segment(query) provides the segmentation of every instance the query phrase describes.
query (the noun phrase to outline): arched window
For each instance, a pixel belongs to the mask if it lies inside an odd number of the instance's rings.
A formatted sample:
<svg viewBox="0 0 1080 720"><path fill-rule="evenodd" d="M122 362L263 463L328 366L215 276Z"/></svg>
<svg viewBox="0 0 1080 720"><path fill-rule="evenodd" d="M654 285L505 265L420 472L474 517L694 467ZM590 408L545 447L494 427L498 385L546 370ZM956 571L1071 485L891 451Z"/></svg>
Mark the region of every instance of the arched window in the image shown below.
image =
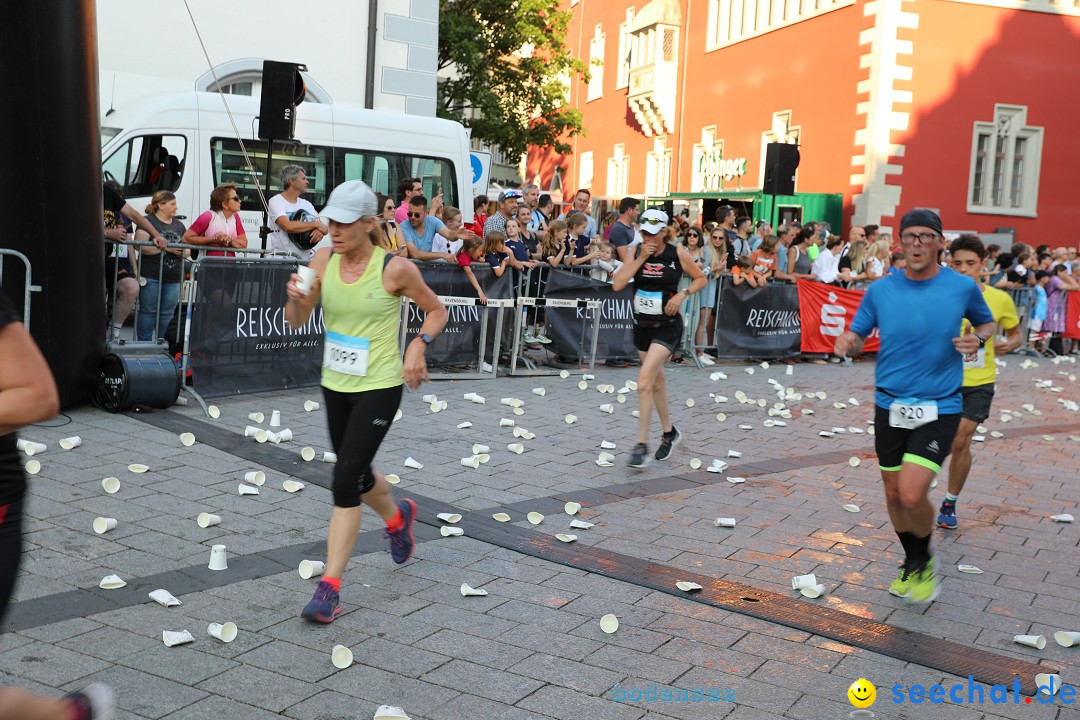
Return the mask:
<svg viewBox="0 0 1080 720"><path fill-rule="evenodd" d="M229 94L248 96L257 96L261 95L262 69L263 60L259 58L245 58L226 62L213 68L219 80L215 81L214 74L208 71L196 80L196 90L200 92L222 92ZM330 104L333 100L326 91L306 73L302 73L307 90L304 102Z"/></svg>

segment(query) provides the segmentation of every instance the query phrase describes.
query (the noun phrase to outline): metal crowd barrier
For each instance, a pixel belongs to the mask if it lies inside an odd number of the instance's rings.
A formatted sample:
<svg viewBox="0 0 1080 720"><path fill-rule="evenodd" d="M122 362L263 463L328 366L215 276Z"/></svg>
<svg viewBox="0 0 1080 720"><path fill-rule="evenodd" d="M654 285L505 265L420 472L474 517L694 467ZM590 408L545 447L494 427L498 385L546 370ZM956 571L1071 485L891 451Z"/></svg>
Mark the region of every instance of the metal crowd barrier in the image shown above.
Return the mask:
<svg viewBox="0 0 1080 720"><path fill-rule="evenodd" d="M41 286L33 285L32 280L32 272L31 263L28 257L24 254L18 251L10 249L0 249L0 282L3 279L5 258L9 256L21 261L25 267L23 297L23 311L24 319L23 323L28 331L30 327L31 309L31 292L40 292Z"/></svg>
<svg viewBox="0 0 1080 720"><path fill-rule="evenodd" d="M1014 353L1038 354L1032 347L1029 330L1031 318L1036 302L1037 295L1034 287L1005 289L1014 302L1020 322L1021 344Z"/></svg>

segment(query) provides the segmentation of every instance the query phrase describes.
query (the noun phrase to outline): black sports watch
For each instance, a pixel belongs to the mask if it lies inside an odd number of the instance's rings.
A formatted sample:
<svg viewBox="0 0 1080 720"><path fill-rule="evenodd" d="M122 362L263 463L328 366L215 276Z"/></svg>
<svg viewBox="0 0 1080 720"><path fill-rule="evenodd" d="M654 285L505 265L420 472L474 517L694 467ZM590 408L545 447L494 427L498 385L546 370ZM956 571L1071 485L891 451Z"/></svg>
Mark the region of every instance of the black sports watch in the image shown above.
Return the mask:
<svg viewBox="0 0 1080 720"><path fill-rule="evenodd" d="M980 348L985 347L986 344L989 340L989 338L984 338L974 333L973 334L978 338L979 342Z"/></svg>
<svg viewBox="0 0 1080 720"><path fill-rule="evenodd" d="M433 342L433 338L427 333L421 333L418 337L423 341L425 345L429 345Z"/></svg>

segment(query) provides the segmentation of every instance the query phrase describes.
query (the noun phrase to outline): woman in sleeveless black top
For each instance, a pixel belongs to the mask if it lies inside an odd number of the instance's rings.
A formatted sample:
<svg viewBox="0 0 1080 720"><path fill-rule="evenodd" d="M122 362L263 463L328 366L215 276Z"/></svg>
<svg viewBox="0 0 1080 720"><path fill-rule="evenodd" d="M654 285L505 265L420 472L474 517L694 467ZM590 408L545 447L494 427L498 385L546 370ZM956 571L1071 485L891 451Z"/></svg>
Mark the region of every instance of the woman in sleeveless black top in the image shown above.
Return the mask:
<svg viewBox="0 0 1080 720"><path fill-rule="evenodd" d="M670 419L663 367L680 343L683 333L683 321L679 310L686 297L702 290L706 284L705 276L684 247L670 244L667 231L668 215L660 210L650 209L641 214L639 228L643 241L630 260L621 267L613 278L613 289L618 292L633 281L634 341L642 363L638 378L639 418L639 441L632 452L629 465L638 469L649 463L648 436L652 411L655 406L663 431L660 446L654 456L658 460L667 460L682 438ZM690 284L683 292L677 288L684 273L692 279Z"/></svg>

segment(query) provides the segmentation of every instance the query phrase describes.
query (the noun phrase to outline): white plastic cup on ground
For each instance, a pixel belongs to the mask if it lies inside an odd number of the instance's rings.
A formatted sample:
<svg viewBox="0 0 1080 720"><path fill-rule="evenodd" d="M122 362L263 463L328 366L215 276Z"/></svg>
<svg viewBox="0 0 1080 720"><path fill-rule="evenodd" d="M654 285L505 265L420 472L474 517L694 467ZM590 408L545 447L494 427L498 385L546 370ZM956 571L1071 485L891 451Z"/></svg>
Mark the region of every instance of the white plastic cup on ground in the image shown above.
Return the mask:
<svg viewBox="0 0 1080 720"><path fill-rule="evenodd" d="M248 414L248 419L256 423L262 423L265 418L264 414L261 412L253 412Z"/></svg>
<svg viewBox="0 0 1080 720"><path fill-rule="evenodd" d="M96 534L103 534L117 527L117 518L97 517L93 522L93 528Z"/></svg>
<svg viewBox="0 0 1080 720"><path fill-rule="evenodd" d="M194 637L186 630L181 631L163 631L162 638L164 643L167 647L171 647L183 644L194 642Z"/></svg>
<svg viewBox="0 0 1080 720"><path fill-rule="evenodd" d="M460 461L460 465L474 469L478 469L480 462L478 456L473 455L467 458L462 458Z"/></svg>
<svg viewBox="0 0 1080 720"><path fill-rule="evenodd" d="M147 594L152 600L165 607L172 607L181 605L181 602L167 590L163 589L158 589Z"/></svg>
<svg viewBox="0 0 1080 720"><path fill-rule="evenodd" d="M299 566L299 574L302 579L311 579L312 577L321 576L325 571L325 563L321 561L302 560Z"/></svg>
<svg viewBox="0 0 1080 720"><path fill-rule="evenodd" d="M279 442L285 442L293 440L293 434L290 428L285 428L276 434Z"/></svg>
<svg viewBox="0 0 1080 720"><path fill-rule="evenodd" d="M230 643L237 637L237 626L231 622L227 622L223 624L219 623L209 623L207 631L209 635L225 643Z"/></svg>
<svg viewBox="0 0 1080 720"><path fill-rule="evenodd" d="M524 451L524 445L520 443L510 443L507 447L508 451L521 455Z"/></svg>
<svg viewBox="0 0 1080 720"><path fill-rule="evenodd" d="M195 441L195 435L189 432L185 432L180 434L179 438L182 444L186 447L190 447L194 445Z"/></svg>
<svg viewBox="0 0 1080 720"><path fill-rule="evenodd" d="M259 495L260 493L257 487L246 485L241 482L238 486L238 494L243 496L244 495Z"/></svg>
<svg viewBox="0 0 1080 720"><path fill-rule="evenodd" d="M216 571L226 570L228 566L227 561L226 546L222 544L217 544L212 546L208 569Z"/></svg>
<svg viewBox="0 0 1080 720"><path fill-rule="evenodd" d="M796 576L792 578L792 590L801 590L818 584L816 577L812 572L811 574Z"/></svg>
<svg viewBox="0 0 1080 720"><path fill-rule="evenodd" d="M197 517L197 524L203 529L221 524L221 517L217 515L204 512Z"/></svg>
<svg viewBox="0 0 1080 720"><path fill-rule="evenodd" d="M317 401L307 400L304 404L304 410L307 412L311 412L320 409L321 405Z"/></svg>
<svg viewBox="0 0 1080 720"><path fill-rule="evenodd" d="M333 463L337 462L337 457L336 453L329 451L325 451L322 456L321 461L327 463Z"/></svg>
<svg viewBox="0 0 1080 720"><path fill-rule="evenodd" d="M44 453L47 448L46 444L20 439L17 442L18 449L22 450L26 455L31 456Z"/></svg>
<svg viewBox="0 0 1080 720"><path fill-rule="evenodd" d="M482 444L474 444L472 447L472 454L477 455L491 452L490 451L490 447Z"/></svg>
<svg viewBox="0 0 1080 720"><path fill-rule="evenodd" d="M314 448L309 446L307 446L301 449L301 455L303 460L309 462L313 460L316 456L316 452Z"/></svg>
<svg viewBox="0 0 1080 720"><path fill-rule="evenodd" d="M715 519L713 524L717 527L733 528L736 524L736 518L729 518L721 517Z"/></svg>
<svg viewBox="0 0 1080 720"><path fill-rule="evenodd" d="M298 492L304 488L306 484L293 480L285 480L282 485L283 489L287 492L292 493Z"/></svg>
<svg viewBox="0 0 1080 720"><path fill-rule="evenodd" d="M1036 675L1036 683L1039 688L1040 695L1045 690L1049 690L1051 696L1056 695L1062 684L1060 675L1056 674L1051 674L1041 673Z"/></svg>
<svg viewBox="0 0 1080 720"><path fill-rule="evenodd" d="M339 669L344 669L350 667L353 662L353 653L349 648L343 645L335 645L331 654L331 659L334 666Z"/></svg>
<svg viewBox="0 0 1080 720"><path fill-rule="evenodd" d="M801 588L800 592L804 597L811 598L817 598L825 593L825 586L822 584L815 584L808 587Z"/></svg>
<svg viewBox="0 0 1080 720"><path fill-rule="evenodd" d="M266 433L267 439L271 442L275 444L279 444L282 442L282 438L275 432L270 431Z"/></svg>
<svg viewBox="0 0 1080 720"><path fill-rule="evenodd" d="M300 280L297 284L297 289L305 295L308 294L317 276L317 271L306 265L298 265L296 272L300 276Z"/></svg>
<svg viewBox="0 0 1080 720"><path fill-rule="evenodd" d="M256 437L257 433L261 432L261 429L254 426L249 425L245 427L244 436L247 437Z"/></svg>
<svg viewBox="0 0 1080 720"><path fill-rule="evenodd" d="M270 424L269 422L270 427L280 427L281 423L281 416L279 410L273 410L271 415Z"/></svg>
<svg viewBox="0 0 1080 720"><path fill-rule="evenodd" d="M1046 644L1046 640L1045 636L1039 635L1015 635L1013 639L1016 643L1041 650L1045 648Z"/></svg>
<svg viewBox="0 0 1080 720"><path fill-rule="evenodd" d="M215 405L209 405L207 408L207 413L211 419L218 419L220 416L220 409Z"/></svg>
<svg viewBox="0 0 1080 720"><path fill-rule="evenodd" d="M268 441L270 437L270 433L268 431L261 429L257 429L253 436L260 444Z"/></svg>
<svg viewBox="0 0 1080 720"><path fill-rule="evenodd" d="M81 445L83 440L78 436L73 436L59 440L59 444L63 450L71 450Z"/></svg>
<svg viewBox="0 0 1080 720"><path fill-rule="evenodd" d="M265 482L265 474L263 471L255 470L246 472L244 476L245 481L257 486L262 486Z"/></svg>
<svg viewBox="0 0 1080 720"><path fill-rule="evenodd" d="M434 403L438 401L437 395L433 394L427 394L422 396L423 403L430 404Z"/></svg>
<svg viewBox="0 0 1080 720"><path fill-rule="evenodd" d="M114 477L106 477L101 482L103 490L108 494L114 494L120 490L120 482L118 478Z"/></svg>
<svg viewBox="0 0 1080 720"><path fill-rule="evenodd" d="M31 475L35 475L39 473L42 466L39 460L34 459L30 459L24 467L26 472Z"/></svg>
<svg viewBox="0 0 1080 720"><path fill-rule="evenodd" d="M188 399L183 396L178 396L175 402L175 405L184 406L188 405Z"/></svg>
<svg viewBox="0 0 1080 720"><path fill-rule="evenodd" d="M1066 631L1058 631L1054 633L1054 638L1058 645L1065 647L1070 647L1080 645L1080 632Z"/></svg>

